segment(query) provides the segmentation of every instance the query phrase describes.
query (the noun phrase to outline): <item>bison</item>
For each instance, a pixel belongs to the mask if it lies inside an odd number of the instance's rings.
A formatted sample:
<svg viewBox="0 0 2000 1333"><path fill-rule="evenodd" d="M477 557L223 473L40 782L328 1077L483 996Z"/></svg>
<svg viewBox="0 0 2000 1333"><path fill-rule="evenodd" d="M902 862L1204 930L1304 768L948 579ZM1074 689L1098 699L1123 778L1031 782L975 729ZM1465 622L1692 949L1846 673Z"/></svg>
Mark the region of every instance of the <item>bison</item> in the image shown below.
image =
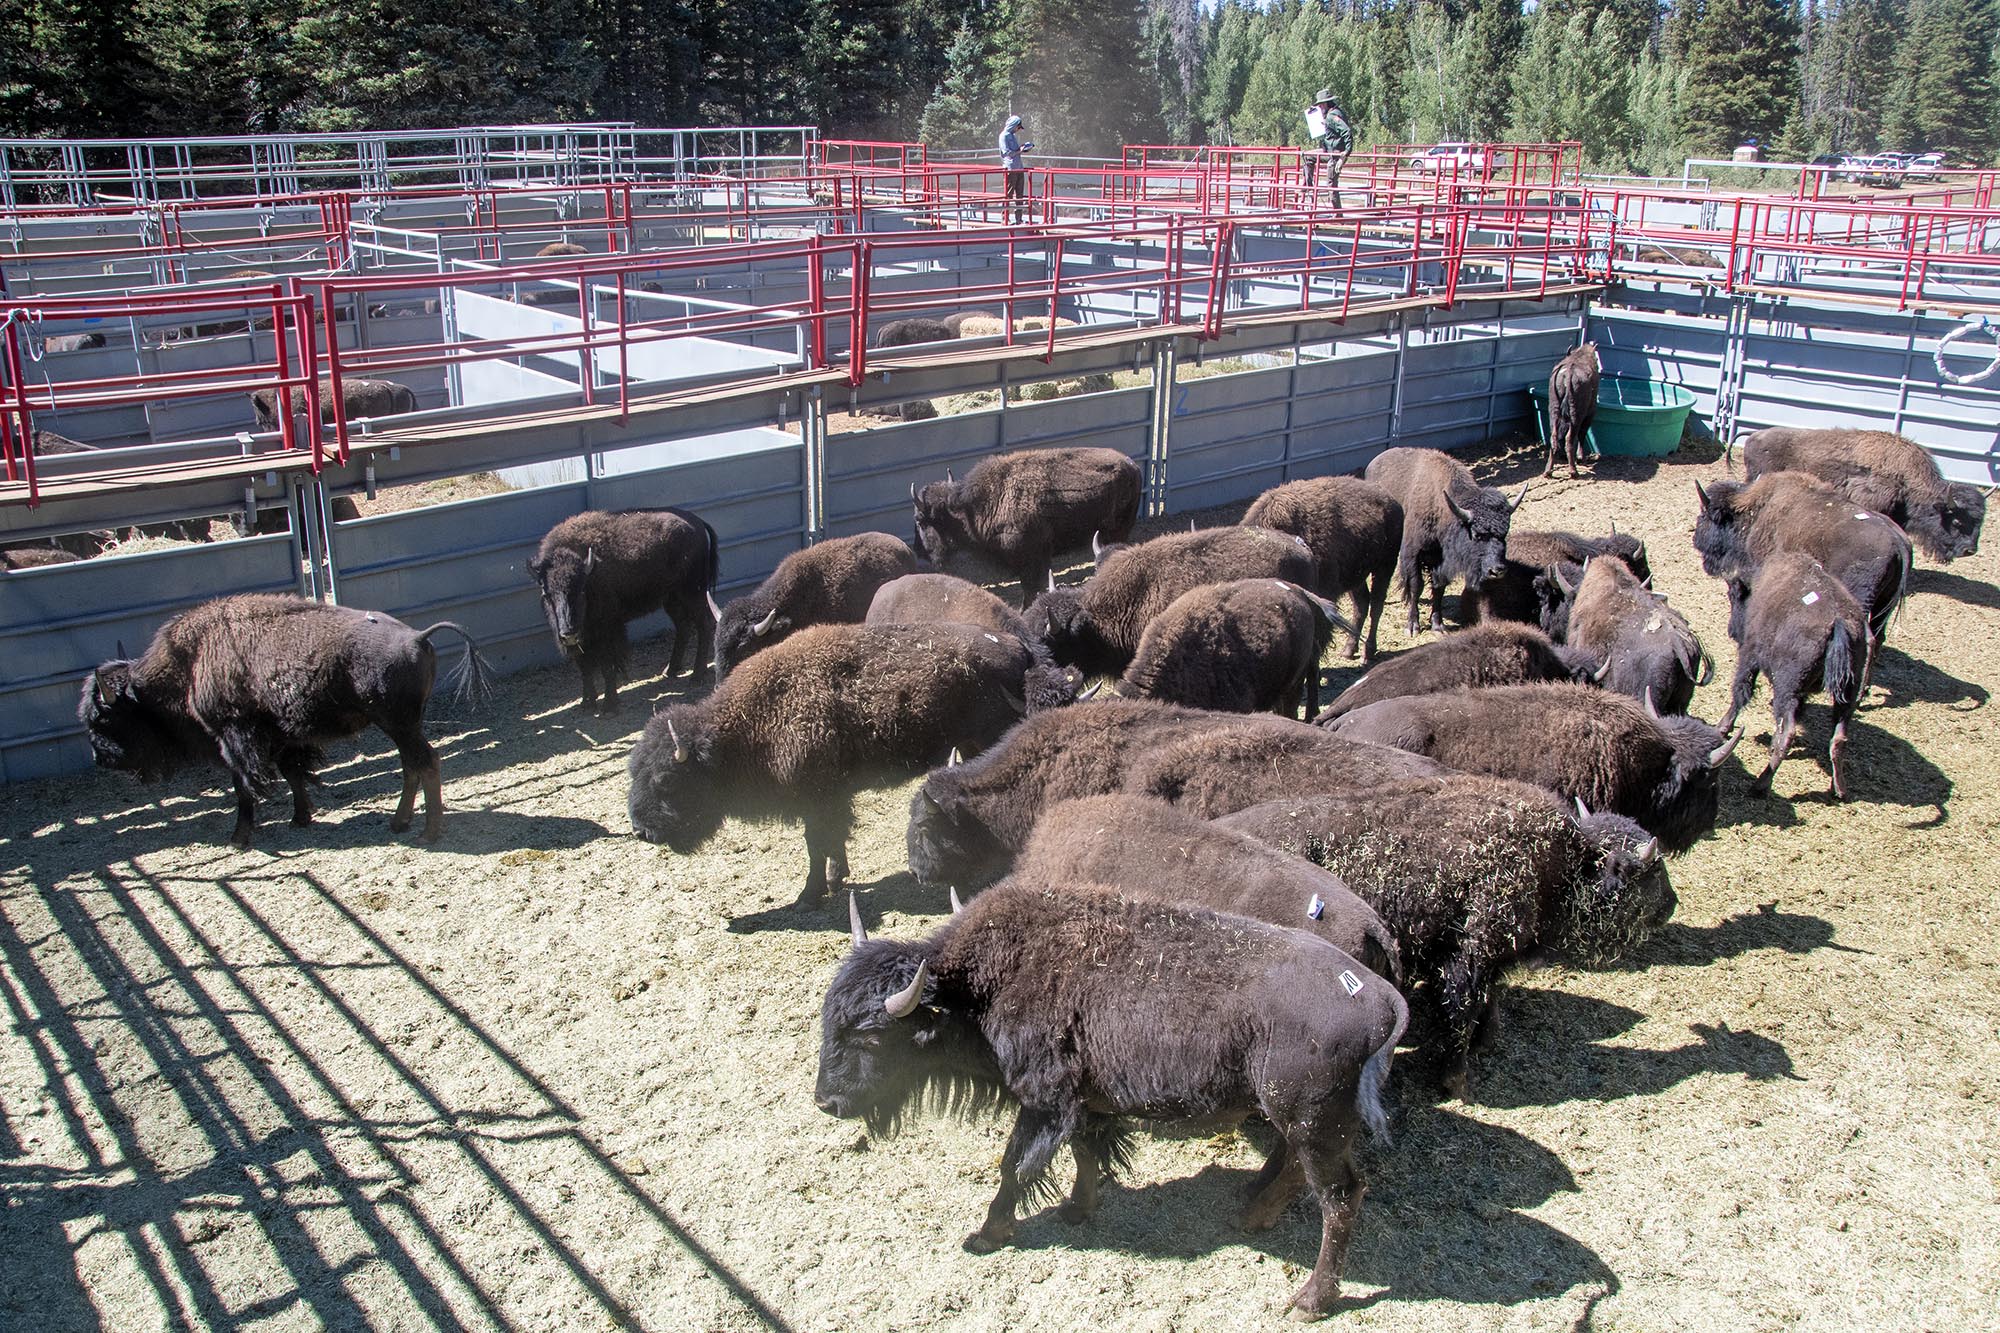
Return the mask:
<svg viewBox="0 0 2000 1333"><path fill-rule="evenodd" d="M629 813L638 836L686 855L704 845L728 816L803 820L810 866L800 902L821 898L829 882L844 881L854 793L902 781L945 759L955 748L973 753L991 744L1037 702L1062 702L1062 681L1040 682L1041 668L1021 641L966 625L934 625L824 625L807 628L746 661L699 704L673 704L655 714L629 758Z"/></svg>
<svg viewBox="0 0 2000 1333"><path fill-rule="evenodd" d="M1879 512L1899 525L1929 557L1942 562L1976 553L1985 514L1987 494L1969 483L1946 482L1933 458L1913 440L1889 432L1846 429L1767 428L1742 439L1747 475L1752 480L1773 471L1790 470L1809 474L1834 487L1861 509Z"/></svg>
<svg viewBox="0 0 2000 1333"><path fill-rule="evenodd" d="M1338 875L1383 918L1397 939L1406 978L1422 985L1440 1020L1435 1043L1448 1093L1464 1096L1471 1053L1496 1035L1497 983L1510 965L1550 950L1593 964L1617 958L1670 916L1677 903L1657 843L1629 819L1579 809L1573 818L1562 802L1537 788L1506 780L1458 774L1391 783L1366 792L1303 795L1263 803L1215 820L1216 826L1306 858Z"/></svg>
<svg viewBox="0 0 2000 1333"><path fill-rule="evenodd" d="M107 346L104 333L96 331L51 336L45 339L43 344L45 352L66 352L97 349Z"/></svg>
<svg viewBox="0 0 2000 1333"><path fill-rule="evenodd" d="M85 680L79 709L97 764L154 782L202 760L220 763L232 776L238 814L231 842L247 849L254 826L254 794L279 775L291 786L294 826L309 825L314 811L306 793L327 741L358 734L372 723L390 737L401 757L404 791L389 827L398 833L410 827L419 784L426 798L425 842L439 838L443 827L439 764L423 733L423 715L437 672L431 636L447 628L465 640L464 655L444 683L459 696L477 698L486 688L486 669L470 634L448 620L418 631L385 614L335 606L287 595L252 594L221 598L180 613L162 626L141 658L106 661Z"/></svg>
<svg viewBox="0 0 2000 1333"><path fill-rule="evenodd" d="M1246 511L1242 523L1289 533L1303 540L1319 565L1313 589L1336 603L1351 595L1355 610L1346 656L1373 660L1377 649L1377 631L1400 550L1403 518L1401 504L1382 487L1356 477L1323 477L1287 483L1265 492ZM1365 653L1360 642L1364 620L1367 628Z"/></svg>
<svg viewBox="0 0 2000 1333"><path fill-rule="evenodd" d="M947 574L923 572L902 576L885 583L876 591L864 617L864 623L875 624L954 623L967 624L1015 636L1034 647L1040 644L1029 631L1021 615L996 595L979 586Z"/></svg>
<svg viewBox="0 0 2000 1333"><path fill-rule="evenodd" d="M1108 555L1101 569L1079 589L1051 587L1027 608L1026 620L1059 662L1079 667L1087 675L1119 676L1132 661L1145 628L1185 592L1209 584L1244 578L1278 579L1309 586L1316 568L1310 551L1298 537L1256 527L1227 527L1158 537Z"/></svg>
<svg viewBox="0 0 2000 1333"><path fill-rule="evenodd" d="M1042 815L1014 867L1015 876L1053 884L1085 883L1110 887L1129 897L1201 907L1308 931L1363 961L1373 971L1400 984L1402 975L1398 946L1383 921L1336 876L1301 858L1275 849L1248 835L1226 830L1155 798L1108 794L1057 803Z"/></svg>
<svg viewBox="0 0 2000 1333"><path fill-rule="evenodd" d="M975 760L931 772L912 800L908 839L910 869L921 883L976 886L1002 874L1025 842L1042 810L1056 801L1117 792L1157 797L1206 818L1261 801L1306 790L1365 789L1397 778L1432 775L1446 770L1424 758L1375 745L1348 743L1313 727L1277 717L1206 712L1145 701L1107 700L1032 716L1009 733L1001 744Z"/></svg>
<svg viewBox="0 0 2000 1333"><path fill-rule="evenodd" d="M1685 713L1698 685L1706 685L1713 676L1713 662L1684 617L1667 605L1667 599L1648 590L1622 561L1599 558L1585 564L1580 579L1572 583L1561 567L1555 573L1567 598L1565 645L1567 655L1601 687L1642 700L1650 696L1664 713Z"/></svg>
<svg viewBox="0 0 2000 1333"><path fill-rule="evenodd" d="M1142 480L1137 464L1118 450L1094 448L1027 449L983 459L962 482L950 479L912 488L916 545L941 570L963 555L975 554L993 561L1020 583L1024 604L1045 587L1054 555L1098 538L1123 543L1138 519Z"/></svg>
<svg viewBox="0 0 2000 1333"><path fill-rule="evenodd" d="M1450 768L1531 782L1598 809L1625 815L1657 835L1671 851L1683 851L1715 823L1718 800L1717 771L1739 740L1689 716L1659 716L1648 699L1643 703L1578 684L1542 683L1392 699L1366 706L1333 721L1328 729L1338 737L1393 746L1426 756Z"/></svg>
<svg viewBox="0 0 2000 1333"><path fill-rule="evenodd" d="M922 317L909 317L888 323L878 330L874 343L877 348L893 348L928 343L954 341L958 335L956 329L943 321Z"/></svg>
<svg viewBox="0 0 2000 1333"><path fill-rule="evenodd" d="M1856 647L1866 643L1867 623L1861 607L1848 590L1809 555L1782 551L1766 560L1752 576L1734 575L1728 581L1730 604L1729 632L1739 648L1729 707L1721 725L1729 728L1752 696L1759 671L1770 679L1775 730L1767 765L1753 783L1753 792L1765 795L1790 745L1802 699L1824 688L1830 699L1834 723L1829 755L1833 795L1847 799L1842 760L1849 722L1859 702L1861 686L1854 662Z"/></svg>
<svg viewBox="0 0 2000 1333"><path fill-rule="evenodd" d="M1476 587L1469 587L1460 595L1460 621L1468 625L1490 620L1505 620L1539 625L1558 638L1561 632L1549 621L1550 571L1562 563L1580 566L1593 556L1608 555L1624 561L1641 581L1650 581L1651 573L1644 542L1632 535L1618 533L1614 522L1610 536L1592 539L1564 531L1509 531L1505 545L1506 556L1499 574Z"/></svg>
<svg viewBox="0 0 2000 1333"><path fill-rule="evenodd" d="M0 548L0 571L13 571L77 562L85 557L74 552L53 547Z"/></svg>
<svg viewBox="0 0 2000 1333"><path fill-rule="evenodd" d="M586 511L563 521L546 534L527 569L538 587L545 617L563 656L576 663L582 678L582 707L603 714L618 711L617 691L629 661L628 622L657 609L667 612L675 626L666 674L699 670L712 659L714 628L710 605L719 570L719 545L713 528L693 513L671 508L616 512Z"/></svg>
<svg viewBox="0 0 2000 1333"><path fill-rule="evenodd" d="M917 558L907 545L886 533L871 532L826 540L785 557L757 589L723 607L712 607L716 619L714 674L719 682L742 660L785 639L795 631L811 625L862 622L877 590L890 580L916 572Z"/></svg>
<svg viewBox="0 0 2000 1333"><path fill-rule="evenodd" d="M1579 664L1567 651L1533 626L1496 620L1415 647L1369 670L1312 720L1323 726L1353 711L1382 700L1474 688L1548 681L1575 681L1584 678Z"/></svg>
<svg viewBox="0 0 2000 1333"><path fill-rule="evenodd" d="M1273 579L1243 579L1193 588L1176 599L1144 628L1135 655L1114 690L1122 696L1151 698L1186 706L1234 712L1270 711L1296 718L1302 690L1310 717L1318 705L1319 662L1333 627L1350 628L1327 601L1291 583Z"/></svg>
<svg viewBox="0 0 2000 1333"><path fill-rule="evenodd" d="M535 258L580 256L592 253L584 246L573 242L557 241L545 244L535 252Z"/></svg>
<svg viewBox="0 0 2000 1333"><path fill-rule="evenodd" d="M1404 518L1398 564L1408 609L1407 636L1416 636L1425 575L1430 577L1432 593L1431 629L1443 628L1442 604L1446 584L1461 578L1470 590L1500 574L1512 515L1526 495L1526 486L1511 500L1498 490L1479 486L1467 468L1440 451L1393 447L1376 456L1366 467L1365 478L1390 493L1402 506Z"/></svg>
<svg viewBox="0 0 2000 1333"><path fill-rule="evenodd" d="M1080 1223L1095 1210L1101 1177L1127 1159L1130 1119L1232 1123L1260 1113L1279 1139L1251 1186L1243 1226L1268 1229L1304 1186L1321 1208L1319 1259L1290 1304L1304 1317L1330 1313L1363 1191L1351 1151L1361 1125L1387 1139L1381 1092L1409 1011L1394 987L1330 944L1299 931L1197 909L1021 880L992 889L921 942L870 941L855 916L854 945L825 996L815 1101L823 1111L886 1134L927 1100L970 1110L1015 1109L1016 1117L1000 1166L1000 1183L981 1227L963 1242L974 1253L991 1253L1013 1239L1018 1203L1037 1194L1057 1151L1068 1142L1078 1171L1061 1216Z"/></svg>
<svg viewBox="0 0 2000 1333"><path fill-rule="evenodd" d="M1578 478L1577 459L1579 453L1590 449L1588 434L1596 413L1601 375L1601 365L1596 344L1586 341L1563 357L1553 369L1549 381L1549 447L1543 477L1553 476L1559 447L1566 453L1570 478Z"/></svg>
<svg viewBox="0 0 2000 1333"><path fill-rule="evenodd" d="M368 379L348 379L343 382L343 408L346 419L377 418L416 411L418 406L413 390L395 381ZM265 387L250 394L255 409L257 426L260 431L277 430L280 425L277 390ZM317 396L321 420L334 420L332 385L323 382L318 385ZM292 386L288 400L294 415L306 412L307 402L304 387Z"/></svg>

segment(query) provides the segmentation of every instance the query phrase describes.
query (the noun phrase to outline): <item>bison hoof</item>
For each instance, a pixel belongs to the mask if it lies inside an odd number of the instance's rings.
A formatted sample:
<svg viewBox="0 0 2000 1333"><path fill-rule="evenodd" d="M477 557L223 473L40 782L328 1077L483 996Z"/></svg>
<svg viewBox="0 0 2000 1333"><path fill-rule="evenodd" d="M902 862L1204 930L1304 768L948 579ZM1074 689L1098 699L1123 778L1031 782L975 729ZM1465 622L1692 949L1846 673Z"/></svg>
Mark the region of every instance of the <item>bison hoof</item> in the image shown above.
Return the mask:
<svg viewBox="0 0 2000 1333"><path fill-rule="evenodd" d="M441 820L428 820L419 839L426 843L435 843L441 839L443 832L443 825Z"/></svg>
<svg viewBox="0 0 2000 1333"><path fill-rule="evenodd" d="M1085 1205L1072 1198L1063 1200L1056 1210L1059 1217L1064 1223L1074 1226L1088 1221L1093 1215L1095 1210L1094 1206Z"/></svg>
<svg viewBox="0 0 2000 1333"><path fill-rule="evenodd" d="M249 850L252 842L250 826L239 825L232 833L229 841L232 845L241 850Z"/></svg>
<svg viewBox="0 0 2000 1333"><path fill-rule="evenodd" d="M598 716L608 716L617 714L621 711L622 705L616 697L607 697L597 709Z"/></svg>
<svg viewBox="0 0 2000 1333"><path fill-rule="evenodd" d="M392 832L400 833L406 831L412 826L413 816L409 814L398 814L392 816L389 826Z"/></svg>
<svg viewBox="0 0 2000 1333"><path fill-rule="evenodd" d="M1004 1247L1012 1237L1008 1236L995 1237L983 1230L972 1233L965 1239L962 1246L967 1252L975 1254L991 1254Z"/></svg>
<svg viewBox="0 0 2000 1333"><path fill-rule="evenodd" d="M309 827L313 821L313 813L309 810L295 811L291 821L293 827Z"/></svg>
<svg viewBox="0 0 2000 1333"><path fill-rule="evenodd" d="M1331 1302L1328 1302L1326 1308L1316 1308L1302 1304L1296 1299L1288 1308L1286 1318L1293 1322L1317 1322L1326 1318L1332 1313Z"/></svg>

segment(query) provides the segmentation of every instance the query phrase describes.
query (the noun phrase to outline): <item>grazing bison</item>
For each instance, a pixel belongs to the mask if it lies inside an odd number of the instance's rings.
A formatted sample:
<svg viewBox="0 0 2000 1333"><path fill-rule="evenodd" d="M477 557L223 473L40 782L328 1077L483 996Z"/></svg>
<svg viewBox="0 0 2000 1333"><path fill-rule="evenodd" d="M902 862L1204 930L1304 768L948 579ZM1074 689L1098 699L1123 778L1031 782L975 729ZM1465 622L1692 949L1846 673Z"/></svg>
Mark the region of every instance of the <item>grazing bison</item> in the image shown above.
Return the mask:
<svg viewBox="0 0 2000 1333"><path fill-rule="evenodd" d="M1913 441L1890 432L1841 429L1768 428L1741 440L1749 480L1780 469L1807 473L1832 486L1860 508L1883 514L1898 524L1933 559L1943 562L1976 553L1986 508L1986 493L1968 483L1946 482L1931 455Z"/></svg>
<svg viewBox="0 0 2000 1333"><path fill-rule="evenodd" d="M1875 655L1908 588L1914 563L1910 539L1881 513L1860 508L1831 487L1801 472L1770 472L1749 483L1714 482L1705 490L1696 482L1700 511L1692 540L1707 573L1718 578L1741 573L1754 582L1756 568L1776 551L1789 550L1812 556L1853 594L1868 617L1870 632L1862 670L1862 692L1867 691Z"/></svg>
<svg viewBox="0 0 2000 1333"><path fill-rule="evenodd" d="M618 711L617 691L629 661L628 622L657 609L672 617L675 632L666 672L697 671L712 659L714 628L710 607L719 567L719 546L712 526L684 510L666 509L613 512L588 511L566 519L546 534L527 569L538 586L544 615L563 655L577 664L582 678L582 707L603 714Z"/></svg>
<svg viewBox="0 0 2000 1333"><path fill-rule="evenodd" d="M872 532L826 540L785 557L757 589L723 607L712 607L716 618L714 674L718 682L746 658L779 642L797 630L813 625L862 622L877 590L888 581L916 571L917 558L906 544L884 533Z"/></svg>
<svg viewBox="0 0 2000 1333"><path fill-rule="evenodd" d="M1309 717L1317 709L1319 662L1334 627L1350 628L1326 601L1294 584L1274 579L1243 579L1197 587L1183 594L1146 625L1133 659L1114 689L1120 695L1229 712L1270 711L1296 718L1302 691Z"/></svg>
<svg viewBox="0 0 2000 1333"><path fill-rule="evenodd" d="M44 340L44 351L49 352L67 352L103 348L106 344L106 337L102 332L93 331L73 334L51 336Z"/></svg>
<svg viewBox="0 0 2000 1333"><path fill-rule="evenodd" d="M988 336L1005 331L1005 318L1000 312L980 310L954 312L938 321L948 329L953 337L967 337ZM968 321L978 326L978 331L967 331Z"/></svg>
<svg viewBox="0 0 2000 1333"><path fill-rule="evenodd" d="M1400 503L1382 487L1356 477L1323 477L1287 483L1263 493L1250 507L1241 522L1292 534L1305 542L1319 566L1313 589L1336 603L1351 595L1355 609L1347 650L1349 658L1361 652L1361 627L1367 626L1365 661L1376 655L1378 627L1400 551L1403 517Z"/></svg>
<svg viewBox="0 0 2000 1333"><path fill-rule="evenodd" d="M221 763L233 778L238 816L231 842L247 849L254 826L254 793L278 775L292 788L295 826L309 825L313 812L306 790L325 743L377 725L396 745L402 762L403 791L390 828L399 832L410 826L419 784L426 798L425 841L436 840L444 827L438 761L423 733L423 717L437 671L431 635L448 628L465 639L464 656L444 683L461 696L478 697L485 689L485 668L470 634L448 621L417 631L386 614L333 606L292 596L254 594L221 598L180 613L162 626L140 659L107 661L85 680L79 711L98 765L157 781L201 760Z"/></svg>
<svg viewBox="0 0 2000 1333"><path fill-rule="evenodd" d="M674 704L655 714L630 756L629 813L638 836L688 855L706 843L728 816L803 820L810 864L801 902L818 898L847 874L846 840L852 825L852 798L859 790L898 783L945 759L955 747L971 753L991 744L1039 700L1061 702L1062 681L1040 682L1041 668L1021 641L962 625L814 625L746 661L699 704Z"/></svg>
<svg viewBox="0 0 2000 1333"><path fill-rule="evenodd" d="M1476 688L1550 681L1577 681L1585 674L1567 651L1533 626L1496 620L1415 647L1369 670L1312 720L1323 726L1353 711L1382 700Z"/></svg>
<svg viewBox="0 0 2000 1333"><path fill-rule="evenodd" d="M916 544L939 569L970 552L996 563L1021 583L1024 605L1048 583L1053 556L1093 540L1125 541L1138 517L1142 482L1137 464L1118 450L1090 448L1020 450L983 459L963 481L934 482L912 490Z"/></svg>
<svg viewBox="0 0 2000 1333"><path fill-rule="evenodd" d="M1161 536L1107 556L1101 569L1079 589L1051 587L1028 607L1025 618L1059 662L1079 667L1088 675L1119 675L1133 661L1145 628L1184 593L1204 585L1246 578L1278 579L1309 586L1316 571L1312 555L1298 537L1255 527L1228 527Z"/></svg>
<svg viewBox="0 0 2000 1333"><path fill-rule="evenodd" d="M1457 774L1392 783L1364 793L1310 794L1266 802L1216 820L1216 827L1252 836L1327 868L1373 906L1396 937L1408 983L1421 983L1440 1020L1435 1046L1448 1092L1464 1096L1471 1052L1496 1036L1497 983L1511 964L1551 950L1593 965L1617 958L1670 916L1677 903L1655 840L1623 817L1579 810L1574 818L1558 799L1523 783Z"/></svg>
<svg viewBox="0 0 2000 1333"><path fill-rule="evenodd" d="M591 253L586 247L573 242L557 241L543 245L535 253L535 258L585 255Z"/></svg>
<svg viewBox="0 0 2000 1333"><path fill-rule="evenodd" d="M953 341L958 336L955 329L942 321L923 317L911 317L894 321L883 326L877 333L874 344L877 348L891 348L928 343Z"/></svg>
<svg viewBox="0 0 2000 1333"><path fill-rule="evenodd" d="M1117 792L1157 797L1205 818L1299 791L1369 788L1397 778L1438 774L1444 768L1423 758L1376 745L1347 743L1318 728L1270 716L1204 712L1145 701L1107 700L1035 715L1009 733L1002 744L971 762L932 771L912 801L908 837L910 870L923 884L973 886L1001 875L1028 838L1042 810L1056 801Z"/></svg>
<svg viewBox="0 0 2000 1333"><path fill-rule="evenodd" d="M1468 625L1496 619L1539 625L1553 636L1561 633L1548 621L1551 601L1560 601L1559 590L1552 599L1550 571L1563 564L1580 566L1593 556L1608 555L1624 561L1641 581L1650 581L1651 572L1644 543L1632 535L1617 533L1615 523L1609 537L1589 538L1563 531L1509 531L1505 546L1506 556L1500 573L1483 584L1465 589L1459 601L1460 621Z"/></svg>
<svg viewBox="0 0 2000 1333"><path fill-rule="evenodd" d="M1366 467L1365 478L1390 493L1402 506L1404 517L1398 564L1408 610L1406 634L1416 636L1425 575L1429 576L1432 589L1431 630L1443 629L1442 605L1445 585L1461 577L1470 590L1501 573L1512 514L1525 496L1526 487L1511 500L1498 490L1479 486L1467 468L1440 451L1394 447L1376 456Z"/></svg>
<svg viewBox="0 0 2000 1333"><path fill-rule="evenodd" d="M865 624L957 623L971 625L1015 636L1033 646L1038 646L1020 613L994 594L961 578L941 573L924 572L905 575L883 584L876 592L864 618Z"/></svg>
<svg viewBox="0 0 2000 1333"><path fill-rule="evenodd" d="M1730 604L1729 632L1739 648L1729 707L1721 725L1729 728L1752 696L1759 671L1770 679L1775 730L1767 765L1753 783L1753 792L1765 794L1791 743L1801 700L1824 688L1830 699L1834 723L1829 755L1833 793L1839 800L1847 799L1842 759L1849 722L1857 706L1862 688L1854 663L1856 647L1866 643L1867 625L1861 606L1847 589L1810 556L1783 551L1767 559L1752 576L1734 575L1728 581Z"/></svg>
<svg viewBox="0 0 2000 1333"><path fill-rule="evenodd" d="M416 411L417 404L414 392L405 385L393 381L369 379L349 379L343 382L344 413L347 419L376 418ZM280 424L276 389L258 389L251 394L259 430L277 430ZM334 419L333 394L330 384L322 383L318 387L318 402L321 419L328 422ZM294 415L307 411L305 389L295 385L290 391L289 401Z"/></svg>
<svg viewBox="0 0 2000 1333"><path fill-rule="evenodd" d="M1567 598L1565 653L1602 688L1642 700L1650 696L1663 713L1684 713L1692 701L1695 689L1712 679L1713 662L1684 617L1668 605L1666 599L1646 589L1621 560L1599 558L1589 561L1574 584L1560 567L1555 573Z"/></svg>
<svg viewBox="0 0 2000 1333"><path fill-rule="evenodd" d="M1230 1123L1261 1113L1279 1139L1255 1180L1242 1222L1249 1229L1269 1228L1304 1186L1321 1207L1322 1235L1317 1262L1290 1306L1310 1318L1331 1312L1363 1190L1351 1156L1360 1126L1386 1140L1381 1091L1409 1011L1395 989L1341 950L1301 932L1207 911L1022 880L994 888L921 942L869 941L855 916L854 945L825 996L815 1101L829 1115L864 1120L871 1132L887 1133L928 1099L973 1110L1013 1107L1018 1113L1000 1164L1000 1184L981 1227L963 1242L974 1253L990 1253L1012 1240L1020 1200L1033 1197L1064 1142L1076 1160L1076 1183L1061 1216L1078 1223L1094 1212L1101 1177L1126 1160L1131 1119Z"/></svg>
<svg viewBox="0 0 2000 1333"><path fill-rule="evenodd" d="M1083 883L1106 886L1131 897L1232 913L1309 932L1363 961L1371 970L1400 985L1402 973L1397 942L1377 914L1332 873L1245 834L1226 830L1155 798L1125 795L1107 795L1057 803L1042 815L1014 867L1015 876L1056 885Z"/></svg>
<svg viewBox="0 0 2000 1333"><path fill-rule="evenodd" d="M1530 782L1599 809L1627 816L1659 836L1670 851L1683 851L1714 825L1718 802L1717 769L1735 746L1741 732L1724 734L1695 717L1658 715L1650 705L1579 684L1543 683L1394 699L1372 704L1333 721L1329 728L1335 736L1393 746L1426 756L1449 768Z"/></svg>
<svg viewBox="0 0 2000 1333"><path fill-rule="evenodd" d="M1596 345L1586 340L1554 366L1549 381L1549 449L1543 477L1553 476L1559 447L1566 454L1570 478L1578 478L1577 460L1579 453L1589 449L1588 434L1596 413L1601 374L1601 366Z"/></svg>
<svg viewBox="0 0 2000 1333"><path fill-rule="evenodd" d="M85 558L74 552L53 547L27 547L0 549L0 571L11 571L77 562Z"/></svg>

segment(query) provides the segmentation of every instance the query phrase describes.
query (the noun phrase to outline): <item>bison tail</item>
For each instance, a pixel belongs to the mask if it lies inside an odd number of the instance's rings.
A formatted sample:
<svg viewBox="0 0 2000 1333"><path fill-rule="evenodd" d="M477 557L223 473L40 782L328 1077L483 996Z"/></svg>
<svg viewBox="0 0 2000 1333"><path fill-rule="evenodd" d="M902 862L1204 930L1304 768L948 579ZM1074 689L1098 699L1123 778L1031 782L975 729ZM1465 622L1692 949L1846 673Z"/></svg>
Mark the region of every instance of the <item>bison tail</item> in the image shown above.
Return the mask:
<svg viewBox="0 0 2000 1333"><path fill-rule="evenodd" d="M1856 697L1858 684L1854 663L1854 646L1845 624L1837 619L1833 625L1822 663L1822 681L1827 692L1837 704L1844 704Z"/></svg>
<svg viewBox="0 0 2000 1333"><path fill-rule="evenodd" d="M700 525L704 533L706 544L705 583L704 592L711 595L719 585L719 562L720 558L719 541L716 531L708 521L697 516L696 520Z"/></svg>
<svg viewBox="0 0 2000 1333"><path fill-rule="evenodd" d="M468 704L475 709L483 707L491 693L492 668L480 652L476 641L464 627L449 621L440 621L422 630L417 637L427 642L434 633L443 629L452 630L464 640L464 651L459 661L446 675L442 683L454 702Z"/></svg>
<svg viewBox="0 0 2000 1333"><path fill-rule="evenodd" d="M1398 991L1390 987L1387 992L1395 1007L1395 1019L1391 1033L1383 1044L1370 1057L1364 1065L1356 1095L1356 1111L1377 1144L1386 1146L1390 1140L1388 1120L1382 1102L1382 1095L1396 1048L1408 1024L1409 1012L1407 1004Z"/></svg>
<svg viewBox="0 0 2000 1333"><path fill-rule="evenodd" d="M1337 630L1353 635L1355 627L1342 616L1333 602L1309 590L1300 588L1316 612L1317 623L1315 638L1317 653L1315 659L1324 652L1333 632Z"/></svg>

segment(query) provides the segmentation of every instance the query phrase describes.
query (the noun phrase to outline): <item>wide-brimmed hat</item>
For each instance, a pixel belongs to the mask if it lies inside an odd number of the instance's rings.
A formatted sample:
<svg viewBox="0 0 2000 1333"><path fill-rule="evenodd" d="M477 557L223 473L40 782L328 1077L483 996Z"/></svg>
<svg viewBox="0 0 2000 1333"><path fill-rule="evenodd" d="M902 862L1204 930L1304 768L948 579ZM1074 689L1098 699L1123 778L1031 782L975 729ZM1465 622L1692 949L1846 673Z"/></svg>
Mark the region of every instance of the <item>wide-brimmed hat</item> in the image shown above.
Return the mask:
<svg viewBox="0 0 2000 1333"><path fill-rule="evenodd" d="M1331 87L1323 87L1315 96L1315 104L1335 103L1336 99L1334 91Z"/></svg>

